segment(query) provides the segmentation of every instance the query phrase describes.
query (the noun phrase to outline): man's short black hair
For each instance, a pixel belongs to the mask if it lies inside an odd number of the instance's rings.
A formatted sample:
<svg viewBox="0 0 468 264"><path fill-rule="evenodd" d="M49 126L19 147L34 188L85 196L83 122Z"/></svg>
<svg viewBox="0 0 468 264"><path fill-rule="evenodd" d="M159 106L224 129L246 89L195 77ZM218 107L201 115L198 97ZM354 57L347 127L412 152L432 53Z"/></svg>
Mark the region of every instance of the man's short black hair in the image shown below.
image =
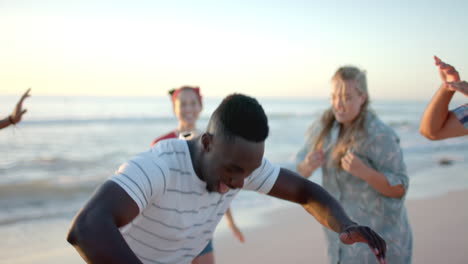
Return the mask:
<svg viewBox="0 0 468 264"><path fill-rule="evenodd" d="M267 117L262 107L256 99L242 94L231 94L225 98L212 115L208 124L207 132L216 135L221 135L229 139L232 139L237 136L249 141L258 142L264 142L268 135L269 130Z"/></svg>

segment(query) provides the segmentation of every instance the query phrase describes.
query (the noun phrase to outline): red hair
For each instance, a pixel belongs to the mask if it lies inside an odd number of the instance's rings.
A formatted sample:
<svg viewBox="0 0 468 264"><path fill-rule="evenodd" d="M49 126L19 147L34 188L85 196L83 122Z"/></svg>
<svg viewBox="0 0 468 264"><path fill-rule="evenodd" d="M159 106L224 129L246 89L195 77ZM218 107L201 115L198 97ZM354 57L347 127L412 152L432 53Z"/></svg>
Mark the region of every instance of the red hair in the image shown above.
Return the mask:
<svg viewBox="0 0 468 264"><path fill-rule="evenodd" d="M190 90L194 92L197 96L200 105L202 105L202 97L200 92L200 88L198 87L186 86L182 86L182 87L169 91L169 95L170 93L172 103L175 103L177 96L182 90Z"/></svg>

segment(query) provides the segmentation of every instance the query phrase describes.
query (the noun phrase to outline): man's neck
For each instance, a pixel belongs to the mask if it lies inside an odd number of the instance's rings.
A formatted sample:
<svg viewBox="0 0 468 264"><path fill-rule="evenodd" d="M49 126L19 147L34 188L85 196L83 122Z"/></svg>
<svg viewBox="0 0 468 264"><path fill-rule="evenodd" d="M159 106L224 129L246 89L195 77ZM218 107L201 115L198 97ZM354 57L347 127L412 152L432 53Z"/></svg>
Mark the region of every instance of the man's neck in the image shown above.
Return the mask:
<svg viewBox="0 0 468 264"><path fill-rule="evenodd" d="M191 160L193 168L198 178L204 181L202 177L200 165L201 161L201 141L200 136L195 137L195 138L188 140L187 141L188 146Z"/></svg>

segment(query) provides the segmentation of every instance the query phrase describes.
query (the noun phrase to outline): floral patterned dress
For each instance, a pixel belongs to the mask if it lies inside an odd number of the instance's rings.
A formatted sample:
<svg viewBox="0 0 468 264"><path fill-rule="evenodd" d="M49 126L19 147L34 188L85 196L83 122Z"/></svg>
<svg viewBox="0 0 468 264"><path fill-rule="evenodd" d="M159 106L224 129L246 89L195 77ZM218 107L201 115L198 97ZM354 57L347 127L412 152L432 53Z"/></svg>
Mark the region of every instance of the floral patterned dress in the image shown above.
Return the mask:
<svg viewBox="0 0 468 264"><path fill-rule="evenodd" d="M338 200L353 221L370 227L385 239L387 246L386 260L388 264L404 264L411 263L412 251L412 235L404 203L405 197L399 198L392 198L381 195L366 182L332 165L330 154L332 147L336 143L340 127L336 121L331 131L325 141L323 150L327 163L322 166L323 178L323 187ZM407 193L409 182L403 157L402 151L399 145L399 139L392 129L383 123L373 114L369 112L366 117L365 127L367 131L367 138L362 137L351 151L369 167L385 175L391 186L402 185ZM366 244L358 243L351 245L342 244L339 239L338 234L325 228L328 245L329 263L338 264L356 264L377 263L376 257ZM303 161L307 153L313 149L314 141L320 130L320 126L317 121L308 132L306 136L306 143L296 156L296 163Z"/></svg>

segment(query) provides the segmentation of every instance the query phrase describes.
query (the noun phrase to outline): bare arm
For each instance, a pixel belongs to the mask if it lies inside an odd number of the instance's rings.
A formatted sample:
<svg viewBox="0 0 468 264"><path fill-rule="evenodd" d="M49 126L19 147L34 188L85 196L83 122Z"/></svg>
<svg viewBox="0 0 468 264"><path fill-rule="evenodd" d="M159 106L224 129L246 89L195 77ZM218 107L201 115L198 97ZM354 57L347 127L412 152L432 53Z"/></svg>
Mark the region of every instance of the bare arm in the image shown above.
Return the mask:
<svg viewBox="0 0 468 264"><path fill-rule="evenodd" d="M355 156L352 152L348 151L345 156L341 159L341 163L343 170L347 171L352 175L366 182L379 193L385 196L395 198L399 198L403 197L405 193L405 189L402 184L392 185L391 186L384 174L372 168L365 165L359 158ZM389 164L393 164L398 163L400 167L393 169L398 171L394 173L400 174L405 173L405 170L400 171L402 166L404 166L402 158L398 155L392 155L390 160L386 160ZM393 148L392 152L397 153L401 152L399 146L395 145L391 145L387 148ZM380 140L387 140L389 139L382 138ZM407 175L400 175L400 177L404 177ZM382 161L377 161L382 163Z"/></svg>
<svg viewBox="0 0 468 264"><path fill-rule="evenodd" d="M326 227L340 234L341 241L346 244L351 244L357 242L362 242L367 243L379 259L380 263L384 263L384 260L386 248L385 241L378 235L368 227L360 226L353 222L347 215L341 206L331 195L318 185L305 179L299 175L286 169L282 168L276 181L272 189L268 194L275 197L301 204L307 212L314 216L316 220Z"/></svg>
<svg viewBox="0 0 468 264"><path fill-rule="evenodd" d="M303 161L299 162L296 167L297 170L300 175L306 178L310 177L316 169L323 165L325 162L324 155L322 150L318 150L316 151L312 151L307 154Z"/></svg>
<svg viewBox="0 0 468 264"><path fill-rule="evenodd" d="M468 135L468 131L460 122L453 113L448 110L448 106L455 92L446 88L444 84L442 84L427 106L420 123L419 133L430 140L439 140L447 138Z"/></svg>
<svg viewBox="0 0 468 264"><path fill-rule="evenodd" d="M231 230L236 238L241 242L243 243L245 241L242 233L235 223L233 218L232 213L230 208L228 208L225 214L225 218L228 226Z"/></svg>
<svg viewBox="0 0 468 264"><path fill-rule="evenodd" d="M0 121L0 129L5 128L12 124L13 124L12 120L10 116L9 116L1 120Z"/></svg>
<svg viewBox="0 0 468 264"><path fill-rule="evenodd" d="M28 109L22 109L22 105L24 100L28 97L30 97L29 91L30 93L31 88L29 88L22 96L18 102L17 103L11 114L7 117L1 120L0 121L0 129L8 127L10 125L15 124L20 122L22 118L22 115L26 113Z"/></svg>
<svg viewBox="0 0 468 264"><path fill-rule="evenodd" d="M297 164L296 169L298 173L302 176L306 178L310 177L316 169L310 168L312 167L308 165L306 160L303 161Z"/></svg>
<svg viewBox="0 0 468 264"><path fill-rule="evenodd" d="M316 184L303 178L299 177L293 172L283 168L281 168L278 178L272 189L268 194L275 197L297 203L301 205L323 225L328 228L336 232L340 232L348 226L356 224L346 215L343 209L335 199L327 192L323 188Z"/></svg>
<svg viewBox="0 0 468 264"><path fill-rule="evenodd" d="M420 123L419 132L425 137L431 140L437 140L465 135L468 135L468 130L464 128L453 113L448 110L448 106L456 90L450 88L447 82L459 82L460 78L458 73L454 67L445 63L438 58L434 57L436 66L438 67L439 73L442 83L440 87L427 106Z"/></svg>
<svg viewBox="0 0 468 264"><path fill-rule="evenodd" d="M87 263L111 263L115 264L124 263L142 263L129 247L125 241L118 228L124 226L130 222L138 215L139 211L138 206L128 194L117 184L111 181L106 181L94 194L84 207L78 213L73 221L67 237L67 241L72 244Z"/></svg>
<svg viewBox="0 0 468 264"><path fill-rule="evenodd" d="M389 197L396 198L400 198L404 196L405 192L404 187L400 184L393 186L390 185L386 177L381 173L371 168L366 167L365 171L361 174L362 179L366 181L369 185L382 195Z"/></svg>

